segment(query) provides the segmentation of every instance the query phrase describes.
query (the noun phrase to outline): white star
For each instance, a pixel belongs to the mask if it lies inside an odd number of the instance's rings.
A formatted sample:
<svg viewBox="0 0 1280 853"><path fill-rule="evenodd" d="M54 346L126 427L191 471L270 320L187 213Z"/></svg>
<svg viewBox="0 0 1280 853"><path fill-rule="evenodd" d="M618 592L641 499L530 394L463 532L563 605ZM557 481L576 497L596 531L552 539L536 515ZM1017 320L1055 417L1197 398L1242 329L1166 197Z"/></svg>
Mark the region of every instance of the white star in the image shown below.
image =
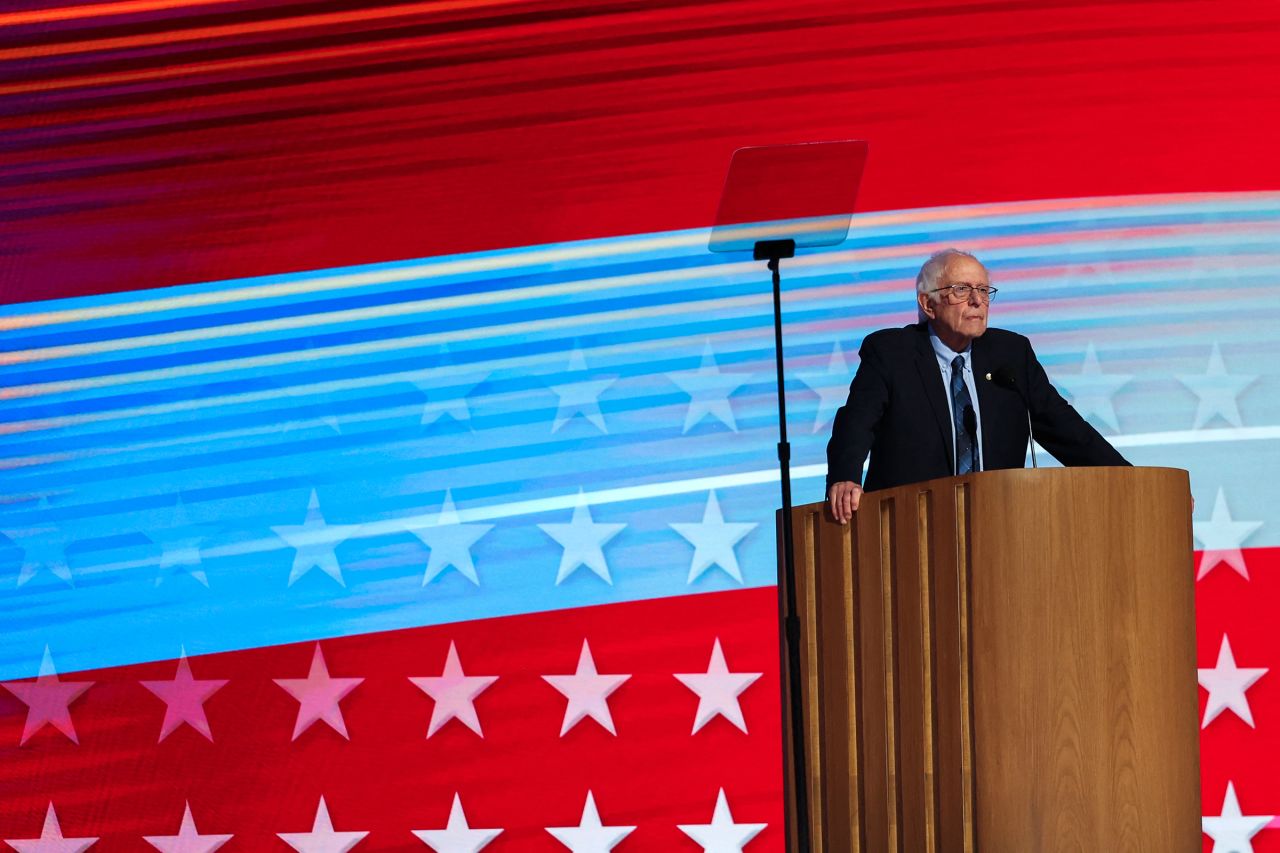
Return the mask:
<svg viewBox="0 0 1280 853"><path fill-rule="evenodd" d="M1206 728L1223 710L1230 710L1252 728L1254 723L1246 695L1246 690L1267 672L1268 668L1237 668L1227 636L1223 634L1216 666L1212 668L1198 668L1198 683L1208 691L1208 695L1202 729Z"/></svg>
<svg viewBox="0 0 1280 853"><path fill-rule="evenodd" d="M675 674L675 678L699 696L699 701L691 734L696 733L718 714L722 716L745 734L747 729L738 698L751 684L761 677L762 673L731 673L728 669L719 638L715 639L707 673Z"/></svg>
<svg viewBox="0 0 1280 853"><path fill-rule="evenodd" d="M1072 398L1072 404L1082 417L1086 418L1095 415L1114 431L1119 432L1118 420L1112 403L1113 395L1132 380L1132 375L1104 374L1101 369L1094 344L1089 342L1081 372L1069 374L1055 373L1054 379L1067 389Z"/></svg>
<svg viewBox="0 0 1280 853"><path fill-rule="evenodd" d="M1246 388L1258 379L1258 375L1232 375L1227 373L1218 345L1215 341L1211 351L1208 367L1205 374L1193 375L1179 374L1177 379L1200 398L1192 429L1199 429L1218 415L1232 426L1243 427L1236 398Z"/></svg>
<svg viewBox="0 0 1280 853"><path fill-rule="evenodd" d="M715 491L709 493L702 521L698 523L670 523L673 529L692 544L695 549L687 581L690 585L713 565L718 565L738 583L744 582L734 549L735 545L756 527L758 523L729 523L724 521Z"/></svg>
<svg viewBox="0 0 1280 853"><path fill-rule="evenodd" d="M309 500L306 518L302 525L281 525L272 527L273 532L296 550L288 582L289 587L314 568L318 568L345 588L345 582L335 552L337 545L354 535L358 529L358 525L333 525L327 524L320 510L316 491L312 489Z"/></svg>
<svg viewBox="0 0 1280 853"><path fill-rule="evenodd" d="M35 682L13 681L0 684L29 707L20 743L24 744L47 723L68 737L73 742L78 744L78 739L68 706L95 683L93 682L64 682L59 680L49 648L46 644Z"/></svg>
<svg viewBox="0 0 1280 853"><path fill-rule="evenodd" d="M227 680L197 680L193 678L187 658L183 648L174 679L167 681L140 681L141 685L166 703L166 709L158 742L162 741L183 723L189 724L209 740L214 740L202 704L227 683Z"/></svg>
<svg viewBox="0 0 1280 853"><path fill-rule="evenodd" d="M146 535L162 548L154 584L159 587L167 574L172 575L183 571L205 587L209 587L207 576L202 567L200 547L207 534L202 531L200 525L193 528L180 494L171 516L163 526L146 531Z"/></svg>
<svg viewBox="0 0 1280 853"><path fill-rule="evenodd" d="M626 527L626 523L594 523L584 493L580 490L571 522L539 524L539 528L553 538L564 548L555 582L558 586L580 566L585 566L606 582L612 585L609 569L603 553L603 546Z"/></svg>
<svg viewBox="0 0 1280 853"><path fill-rule="evenodd" d="M189 803L187 802L178 835L169 836L145 836L144 840L163 853L213 853L234 836L230 834L212 835L200 835L197 831L191 812Z"/></svg>
<svg viewBox="0 0 1280 853"><path fill-rule="evenodd" d="M80 853L98 841L98 837L64 838L52 801L49 803L40 838L34 839L5 839L5 843L11 846L20 853Z"/></svg>
<svg viewBox="0 0 1280 853"><path fill-rule="evenodd" d="M440 514L432 523L405 522L405 530L418 538L430 551L427 568L422 581L424 587L451 566L475 585L479 583L470 549L477 541L494 528L492 524L462 524L451 496L451 489L446 491Z"/></svg>
<svg viewBox="0 0 1280 853"><path fill-rule="evenodd" d="M1204 545L1200 558L1197 580L1201 579L1219 564L1225 564L1248 581L1249 577L1241 545L1246 539L1263 525L1261 521L1233 521L1228 509L1223 489L1219 488L1216 496L1212 515L1209 521L1193 521L1194 536Z"/></svg>
<svg viewBox="0 0 1280 853"><path fill-rule="evenodd" d="M543 679L565 696L568 701L560 733L562 737L579 722L589 716L601 725L610 733L617 736L607 701L608 697L628 679L631 675L601 675L597 671L588 642L585 638L575 672L571 675L543 675Z"/></svg>
<svg viewBox="0 0 1280 853"><path fill-rule="evenodd" d="M736 433L738 427L728 398L739 388L751 380L751 373L723 373L718 367L709 341L706 341L700 365L696 370L666 373L667 377L691 397L683 428L685 433L710 414Z"/></svg>
<svg viewBox="0 0 1280 853"><path fill-rule="evenodd" d="M608 432L598 401L599 396L617 381L617 375L600 376L589 378L585 357L579 348L575 346L565 378L571 381L551 386L560 399L552 428L555 433L577 414L581 414L587 421L604 433Z"/></svg>
<svg viewBox="0 0 1280 853"><path fill-rule="evenodd" d="M579 825L568 827L547 827L546 830L562 844L574 853L608 853L637 827L633 826L603 826L594 799L593 793L589 790L587 795Z"/></svg>
<svg viewBox="0 0 1280 853"><path fill-rule="evenodd" d="M429 379L417 379L411 380L428 399L423 408L420 424L425 425L432 424L447 415L460 423L470 424L471 414L467 398L480 385L489 379L491 373L463 369L450 365L443 364L429 372Z"/></svg>
<svg viewBox="0 0 1280 853"><path fill-rule="evenodd" d="M342 699L364 680L363 678L334 678L330 676L318 641L315 646L309 672L306 678L278 678L273 681L301 703L291 740L295 740L315 722L321 719L343 737L350 740L339 704Z"/></svg>
<svg viewBox="0 0 1280 853"><path fill-rule="evenodd" d="M455 793L445 829L425 830L411 830L414 835L438 853L477 853L503 831L499 828L485 829L473 829L469 827L459 796Z"/></svg>
<svg viewBox="0 0 1280 853"><path fill-rule="evenodd" d="M19 531L6 531L5 536L24 552L16 586L21 587L32 580L43 568L60 581L74 587L74 582L67 558L67 547L73 540L52 523L46 523L42 526L29 528ZM44 516L49 515L52 511L47 497L41 498L35 510Z"/></svg>
<svg viewBox="0 0 1280 853"><path fill-rule="evenodd" d="M435 702L427 735L431 737L448 721L456 718L479 736L483 735L474 702L477 696L497 680L499 676L466 676L462 669L455 644L451 641L444 669L440 676L428 677L410 677L409 680L430 696Z"/></svg>
<svg viewBox="0 0 1280 853"><path fill-rule="evenodd" d="M751 824L735 824L724 791L722 787L718 794L711 823L704 825L678 825L678 828L702 847L705 853L742 853L742 848L767 826L767 823Z"/></svg>
<svg viewBox="0 0 1280 853"><path fill-rule="evenodd" d="M822 372L797 373L798 378L819 396L819 404L813 427L813 433L817 433L829 424L837 411L848 400L850 377L841 346L838 341L834 346L827 370Z"/></svg>
<svg viewBox="0 0 1280 853"><path fill-rule="evenodd" d="M284 842L300 853L346 853L368 835L368 831L335 831L323 796L321 795L312 831L303 833L276 833Z"/></svg>
<svg viewBox="0 0 1280 853"><path fill-rule="evenodd" d="M1275 817L1270 815L1242 815L1233 784L1229 780L1219 816L1202 816L1202 831L1213 839L1214 843L1211 853L1253 853L1251 838L1268 825Z"/></svg>

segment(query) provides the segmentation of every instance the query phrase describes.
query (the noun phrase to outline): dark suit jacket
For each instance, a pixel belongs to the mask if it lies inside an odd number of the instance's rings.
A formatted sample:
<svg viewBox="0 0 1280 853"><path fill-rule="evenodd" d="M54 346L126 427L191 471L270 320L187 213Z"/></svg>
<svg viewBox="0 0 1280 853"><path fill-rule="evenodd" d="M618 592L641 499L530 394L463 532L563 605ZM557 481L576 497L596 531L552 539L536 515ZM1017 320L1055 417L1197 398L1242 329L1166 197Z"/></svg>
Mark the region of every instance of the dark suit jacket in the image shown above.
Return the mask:
<svg viewBox="0 0 1280 853"><path fill-rule="evenodd" d="M860 349L860 363L851 385L848 401L837 413L828 447L828 485L842 481L862 482L863 463L871 455L864 488L871 491L951 475L954 471L954 437L945 390L925 322L876 332L865 338ZM982 428L981 458L984 470L1023 467L1028 443L1026 408L1018 394L988 381L985 376L1003 366L1010 371L1028 399L1036 441L1066 466L1129 465L1127 461L1067 403L1050 383L1027 338L1006 330L990 328L972 343L972 360Z"/></svg>

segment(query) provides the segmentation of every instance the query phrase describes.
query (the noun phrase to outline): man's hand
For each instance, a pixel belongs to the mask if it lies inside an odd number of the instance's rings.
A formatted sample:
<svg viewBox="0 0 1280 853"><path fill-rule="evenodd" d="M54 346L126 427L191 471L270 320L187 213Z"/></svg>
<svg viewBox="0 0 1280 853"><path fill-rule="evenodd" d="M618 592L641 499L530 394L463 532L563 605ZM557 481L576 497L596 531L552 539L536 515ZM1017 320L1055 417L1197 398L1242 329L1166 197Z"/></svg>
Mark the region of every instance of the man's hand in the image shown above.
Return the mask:
<svg viewBox="0 0 1280 853"><path fill-rule="evenodd" d="M856 483L848 481L833 483L828 491L828 502L833 516L840 524L847 524L852 518L854 513L858 508L863 491L862 487Z"/></svg>

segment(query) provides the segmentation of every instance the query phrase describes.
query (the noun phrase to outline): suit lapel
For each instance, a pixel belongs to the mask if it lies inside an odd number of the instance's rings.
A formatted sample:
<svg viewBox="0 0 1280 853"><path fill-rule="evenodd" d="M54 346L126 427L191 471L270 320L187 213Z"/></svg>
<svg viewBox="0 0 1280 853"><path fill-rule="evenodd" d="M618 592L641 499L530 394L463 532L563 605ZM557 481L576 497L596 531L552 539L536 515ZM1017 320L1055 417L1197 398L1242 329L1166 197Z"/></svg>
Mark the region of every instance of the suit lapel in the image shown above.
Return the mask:
<svg viewBox="0 0 1280 853"><path fill-rule="evenodd" d="M922 323L917 325L920 331L917 346L916 366L920 375L925 397L928 401L947 450L948 466L954 473L954 429L951 423L949 409L936 355L931 344L926 324Z"/></svg>
<svg viewBox="0 0 1280 853"><path fill-rule="evenodd" d="M977 395L977 404L980 415L988 415L987 419L983 421L982 435L981 460L983 470L987 470L989 455L989 449L993 442L993 432L998 429L997 420L994 416L995 405L991 395L998 392L986 376L996 367L991 362L991 354L983 336L974 340L971 348L972 367Z"/></svg>

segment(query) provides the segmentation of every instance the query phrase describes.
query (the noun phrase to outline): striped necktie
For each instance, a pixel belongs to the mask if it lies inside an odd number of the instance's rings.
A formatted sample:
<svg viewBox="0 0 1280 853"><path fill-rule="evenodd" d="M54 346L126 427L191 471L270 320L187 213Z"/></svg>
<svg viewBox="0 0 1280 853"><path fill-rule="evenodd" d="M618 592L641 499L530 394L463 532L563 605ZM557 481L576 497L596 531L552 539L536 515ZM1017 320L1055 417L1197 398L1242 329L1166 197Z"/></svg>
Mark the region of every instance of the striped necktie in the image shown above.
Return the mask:
<svg viewBox="0 0 1280 853"><path fill-rule="evenodd" d="M972 400L964 380L964 356L958 355L952 360L951 369L950 388L954 426L956 459L955 471L958 476L972 472L976 468L975 451L969 432L965 429L964 418L965 411L972 408Z"/></svg>

